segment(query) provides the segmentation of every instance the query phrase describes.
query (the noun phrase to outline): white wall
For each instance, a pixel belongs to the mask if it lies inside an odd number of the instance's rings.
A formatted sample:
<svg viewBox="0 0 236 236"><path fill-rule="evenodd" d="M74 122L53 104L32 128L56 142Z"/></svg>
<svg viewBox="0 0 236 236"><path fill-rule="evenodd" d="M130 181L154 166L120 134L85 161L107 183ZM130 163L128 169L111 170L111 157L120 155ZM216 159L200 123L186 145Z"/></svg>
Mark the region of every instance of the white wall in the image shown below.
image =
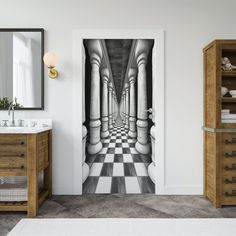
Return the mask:
<svg viewBox="0 0 236 236"><path fill-rule="evenodd" d="M203 122L203 82L202 49L207 43L216 38L236 38L235 24L236 20L236 2L232 0L223 1L219 0L171 0L149 0L145 1L139 0L88 0L84 1L80 0L52 0L48 1L14 0L8 1L0 0L0 27L42 27L46 29L45 42L45 51L54 51L62 58L59 66L60 76L56 81L45 78L45 111L19 112L16 117L46 117L54 119L53 156L53 191L57 194L73 194L72 172L73 168L73 107L71 106L73 98L72 69L72 30L83 28L107 28L120 29L125 28L140 29L162 29L166 30L165 51L165 78L166 82L165 99L166 110L165 115L166 119L165 130L166 141L165 158L166 172L165 181L167 193L201 193L203 178L203 154L201 126ZM7 112L1 112L0 117L5 116Z"/></svg>

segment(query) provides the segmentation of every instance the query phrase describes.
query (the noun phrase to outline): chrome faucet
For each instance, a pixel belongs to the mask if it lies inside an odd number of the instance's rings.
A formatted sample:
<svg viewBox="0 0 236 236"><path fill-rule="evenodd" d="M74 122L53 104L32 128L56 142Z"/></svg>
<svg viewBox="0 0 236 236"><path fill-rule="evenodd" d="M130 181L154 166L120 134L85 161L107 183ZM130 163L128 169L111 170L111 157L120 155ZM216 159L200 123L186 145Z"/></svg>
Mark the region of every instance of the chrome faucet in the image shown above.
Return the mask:
<svg viewBox="0 0 236 236"><path fill-rule="evenodd" d="M9 106L8 113L9 117L12 110L12 118L10 126L14 127L15 125L14 112L14 104L13 103Z"/></svg>

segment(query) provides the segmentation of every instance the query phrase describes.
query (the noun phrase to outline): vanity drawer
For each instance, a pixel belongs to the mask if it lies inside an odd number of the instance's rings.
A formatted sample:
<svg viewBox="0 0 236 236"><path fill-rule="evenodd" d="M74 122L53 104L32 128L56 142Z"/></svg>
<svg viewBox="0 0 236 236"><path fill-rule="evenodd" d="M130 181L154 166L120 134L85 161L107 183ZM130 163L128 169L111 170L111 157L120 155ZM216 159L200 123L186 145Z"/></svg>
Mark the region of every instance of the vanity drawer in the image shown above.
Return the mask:
<svg viewBox="0 0 236 236"><path fill-rule="evenodd" d="M1 152L0 155L0 169L3 168L25 168L27 165L27 156L26 152L17 152L11 151L13 152L6 152L8 153Z"/></svg>
<svg viewBox="0 0 236 236"><path fill-rule="evenodd" d="M22 152L26 152L27 144L27 140L26 135L0 135L0 155L5 153L8 152L16 152L20 154Z"/></svg>

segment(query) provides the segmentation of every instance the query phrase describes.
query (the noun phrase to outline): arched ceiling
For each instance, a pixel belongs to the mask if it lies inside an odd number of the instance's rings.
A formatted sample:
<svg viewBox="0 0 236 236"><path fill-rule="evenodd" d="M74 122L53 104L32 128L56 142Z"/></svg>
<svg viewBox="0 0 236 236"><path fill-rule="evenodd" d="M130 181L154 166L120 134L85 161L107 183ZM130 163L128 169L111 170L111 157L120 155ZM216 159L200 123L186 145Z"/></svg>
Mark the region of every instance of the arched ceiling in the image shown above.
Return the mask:
<svg viewBox="0 0 236 236"><path fill-rule="evenodd" d="M105 42L108 56L110 64L112 74L116 92L117 99L118 103L120 103L122 90L128 63L133 40L131 39L106 39Z"/></svg>

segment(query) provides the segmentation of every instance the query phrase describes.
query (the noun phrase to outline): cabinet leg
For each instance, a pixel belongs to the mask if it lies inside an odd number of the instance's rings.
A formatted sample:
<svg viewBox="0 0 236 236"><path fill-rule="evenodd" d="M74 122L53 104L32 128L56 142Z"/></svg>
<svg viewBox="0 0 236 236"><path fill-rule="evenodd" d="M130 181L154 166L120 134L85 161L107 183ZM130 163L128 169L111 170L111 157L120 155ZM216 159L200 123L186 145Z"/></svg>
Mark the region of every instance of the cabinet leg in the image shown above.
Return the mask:
<svg viewBox="0 0 236 236"><path fill-rule="evenodd" d="M52 131L49 132L49 138L48 136L49 140L48 153L48 161L49 165L44 171L44 187L48 190L49 194L48 197L51 198L52 196Z"/></svg>
<svg viewBox="0 0 236 236"><path fill-rule="evenodd" d="M36 216L38 211L38 181L37 162L37 140L36 135L28 135L27 140L27 172L28 178L27 182L28 192L28 216Z"/></svg>

